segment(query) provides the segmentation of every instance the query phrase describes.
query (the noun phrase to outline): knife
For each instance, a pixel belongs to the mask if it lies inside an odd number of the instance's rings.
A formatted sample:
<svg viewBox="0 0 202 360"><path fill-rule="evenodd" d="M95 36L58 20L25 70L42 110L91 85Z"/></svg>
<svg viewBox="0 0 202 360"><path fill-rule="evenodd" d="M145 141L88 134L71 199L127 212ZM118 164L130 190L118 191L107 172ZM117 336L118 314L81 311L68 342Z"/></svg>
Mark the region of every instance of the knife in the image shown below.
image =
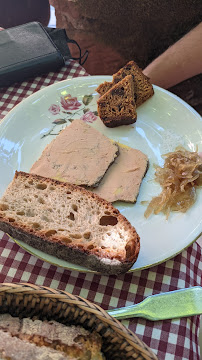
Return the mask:
<svg viewBox="0 0 202 360"><path fill-rule="evenodd" d="M179 290L167 292L149 296L141 302L137 304L115 309L107 311L109 315L117 319L125 319L135 317L139 317L155 321L161 320L178 318L197 315L202 314L202 287L198 286L187 288Z"/></svg>

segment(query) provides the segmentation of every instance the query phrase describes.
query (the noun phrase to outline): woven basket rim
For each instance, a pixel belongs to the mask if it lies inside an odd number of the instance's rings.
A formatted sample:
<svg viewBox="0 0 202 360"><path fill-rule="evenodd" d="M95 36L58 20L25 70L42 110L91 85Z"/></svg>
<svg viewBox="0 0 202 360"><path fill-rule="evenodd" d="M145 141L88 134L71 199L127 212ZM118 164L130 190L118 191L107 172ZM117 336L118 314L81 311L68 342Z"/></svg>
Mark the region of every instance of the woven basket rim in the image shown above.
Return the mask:
<svg viewBox="0 0 202 360"><path fill-rule="evenodd" d="M21 283L0 283L0 298L4 294L8 295L12 294L17 296L22 295L36 296L40 298L54 299L58 302L66 303L79 308L87 313L95 316L101 322L105 324L122 337L129 345L133 347L136 352L138 351L144 358L149 360L152 359L156 360L157 358L150 348L138 338L138 336L124 326L121 322L116 319L112 317L103 309L99 306L79 296L70 294L66 291L61 290L57 290L49 287L37 285L29 283L19 282Z"/></svg>

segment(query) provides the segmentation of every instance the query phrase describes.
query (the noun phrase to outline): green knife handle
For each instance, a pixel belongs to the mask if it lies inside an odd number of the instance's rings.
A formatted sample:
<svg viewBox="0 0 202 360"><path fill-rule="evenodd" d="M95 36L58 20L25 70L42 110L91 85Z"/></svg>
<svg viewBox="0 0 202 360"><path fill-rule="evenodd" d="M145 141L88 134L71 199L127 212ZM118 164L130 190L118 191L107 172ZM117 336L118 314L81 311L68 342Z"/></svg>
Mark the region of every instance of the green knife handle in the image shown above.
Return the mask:
<svg viewBox="0 0 202 360"><path fill-rule="evenodd" d="M111 316L119 319L123 319L135 317L139 317L144 318L155 321L160 320L171 319L202 314L202 287L198 286L188 288L174 291L162 293L155 295L149 296L141 302L135 305L134 305L107 311Z"/></svg>

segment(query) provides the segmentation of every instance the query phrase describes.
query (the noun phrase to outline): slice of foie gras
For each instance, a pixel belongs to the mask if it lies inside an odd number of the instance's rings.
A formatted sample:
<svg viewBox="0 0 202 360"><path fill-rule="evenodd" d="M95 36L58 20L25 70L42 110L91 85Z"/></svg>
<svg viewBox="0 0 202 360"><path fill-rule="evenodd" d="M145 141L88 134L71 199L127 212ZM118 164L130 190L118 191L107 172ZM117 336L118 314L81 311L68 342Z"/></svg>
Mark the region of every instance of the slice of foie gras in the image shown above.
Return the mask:
<svg viewBox="0 0 202 360"><path fill-rule="evenodd" d="M81 120L74 120L71 124L61 131L59 135L49 144L45 148L41 156L33 165L30 172L35 174L78 185L85 185L89 187L97 186L99 182L102 178L110 165L117 156L119 149L117 144L111 142L108 138L88 124Z"/></svg>
<svg viewBox="0 0 202 360"><path fill-rule="evenodd" d="M131 202L135 202L137 198L142 180L147 170L148 164L148 157L143 153L139 150L122 146L119 146L119 156L115 160L106 173L104 177L97 188L92 190L94 193L107 200L111 202L119 201Z"/></svg>

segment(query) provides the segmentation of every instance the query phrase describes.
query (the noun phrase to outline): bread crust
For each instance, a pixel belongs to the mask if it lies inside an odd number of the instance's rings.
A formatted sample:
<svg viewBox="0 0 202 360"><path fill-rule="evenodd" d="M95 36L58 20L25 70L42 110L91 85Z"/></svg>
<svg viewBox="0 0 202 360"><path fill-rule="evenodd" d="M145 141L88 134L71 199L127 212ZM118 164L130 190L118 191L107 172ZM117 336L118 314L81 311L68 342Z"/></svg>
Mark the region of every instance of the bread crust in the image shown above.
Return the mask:
<svg viewBox="0 0 202 360"><path fill-rule="evenodd" d="M71 191L75 191L82 196L82 194L107 207L107 210L117 218L118 222L124 224L131 236L125 247L126 251L125 258L122 253L118 258L110 254L110 249L106 253L106 250L96 251L96 249L89 249L75 242L70 244L65 243L62 239L54 235L48 237L45 233L39 230L36 230L26 225L20 225L15 222L10 222L8 217L4 216L0 210L0 229L17 239L21 240L27 244L42 251L66 261L69 261L78 264L82 264L88 268L97 272L108 274L118 274L123 273L129 270L136 260L138 256L140 247L140 239L135 229L123 215L108 202L95 194L78 186L66 183L32 174L16 171L13 182L19 176L26 179L30 179L64 188Z"/></svg>
<svg viewBox="0 0 202 360"><path fill-rule="evenodd" d="M120 116L119 115L118 120L113 117L108 117L107 120L103 120L104 125L107 127L112 128L123 125L129 125L135 123L137 119L137 116L136 116L133 118L125 116Z"/></svg>
<svg viewBox="0 0 202 360"><path fill-rule="evenodd" d="M99 272L108 275L116 275L127 272L132 266L136 260L139 252L139 240L136 246L132 240L131 244L134 250L134 260L132 261L119 262L118 264L107 264L100 258L93 254L89 254L76 248L65 245L62 243L50 241L49 239L45 239L36 235L25 230L20 227L9 224L6 220L0 219L1 223L0 224L0 229L14 238L22 241L29 245L50 255L55 256L60 259L78 264L84 264L88 268L96 272Z"/></svg>

